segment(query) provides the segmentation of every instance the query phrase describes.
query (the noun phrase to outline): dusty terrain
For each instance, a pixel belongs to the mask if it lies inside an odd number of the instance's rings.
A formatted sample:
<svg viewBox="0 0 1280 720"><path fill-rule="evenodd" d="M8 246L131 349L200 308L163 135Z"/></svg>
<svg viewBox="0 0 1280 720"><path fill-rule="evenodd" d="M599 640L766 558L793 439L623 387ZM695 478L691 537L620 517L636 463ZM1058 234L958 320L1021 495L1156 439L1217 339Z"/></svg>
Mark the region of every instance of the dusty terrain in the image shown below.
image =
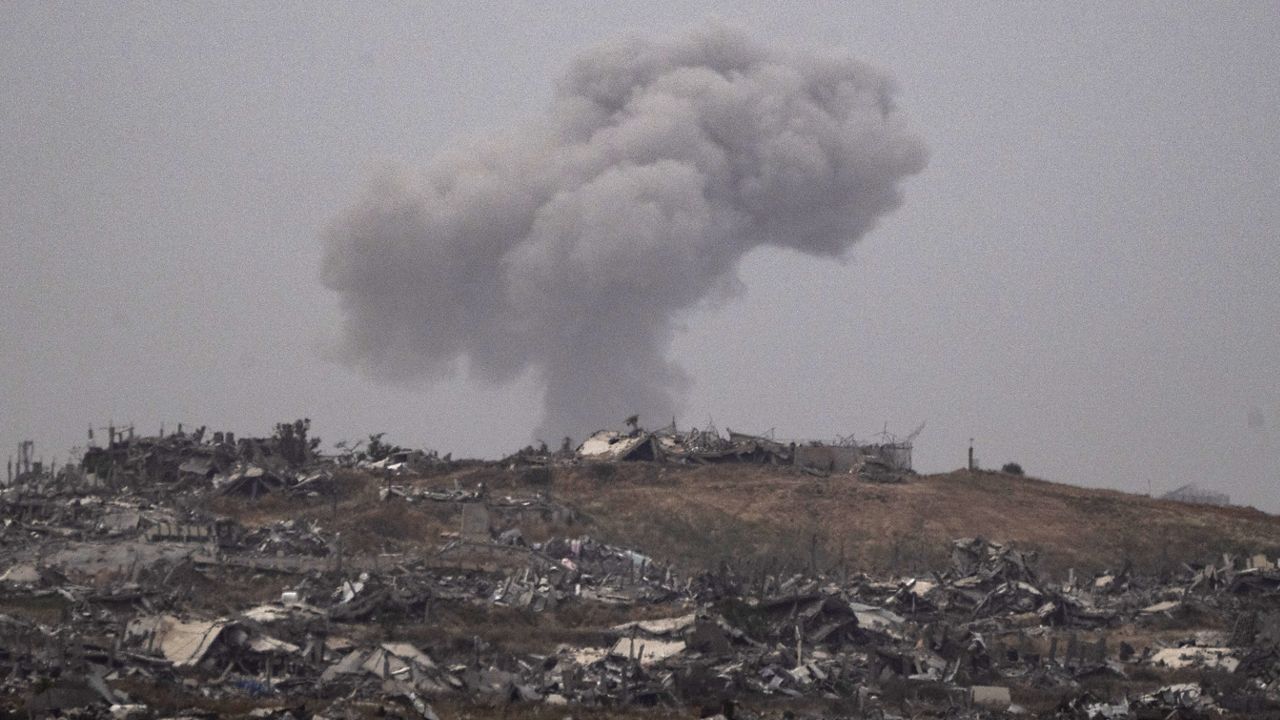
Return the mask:
<svg viewBox="0 0 1280 720"><path fill-rule="evenodd" d="M323 500L221 498L213 508L250 524L291 518L313 520L329 530L346 531L352 546L372 550L425 549L439 544L441 534L458 530L458 510L446 504L379 503L376 492L385 484L441 488L485 486L490 494L543 492L577 510L577 517L569 524L522 522L521 531L532 542L556 535L590 535L610 544L642 548L689 570L714 569L725 563L744 571L816 568L823 571L924 572L946 563L948 543L956 537L979 536L995 542L1010 542L1040 552L1042 567L1051 572L1118 570L1128 563L1144 573L1177 572L1185 561L1217 559L1220 554L1276 553L1280 548L1280 518L1247 508L1183 504L1109 490L1085 488L990 472L966 472L914 476L902 484L872 484L841 476L818 478L784 467L729 465L692 467L641 463L552 467L548 475L484 466L449 471L416 480L384 480L352 473L348 491L336 504Z"/></svg>
<svg viewBox="0 0 1280 720"><path fill-rule="evenodd" d="M990 472L959 472L878 484L848 474L819 477L788 465L553 462L431 462L401 472L355 463L326 465L332 477L312 490L229 495L215 486L148 484L139 479L109 492L54 484L11 490L14 508L31 501L44 510L0 528L0 570L29 568L38 578L0 584L0 628L12 641L0 654L13 668L0 707L20 714L58 685L57 667L96 667L115 693L142 707L131 719L198 714L271 717L430 717L413 710L413 698L430 700L438 717L664 717L696 717L733 698L746 718L858 716L866 703L887 715L988 717L966 694L984 684L998 685L1023 712L1081 717L1100 702L1141 710L1145 695L1182 682L1234 709L1280 711L1280 571L1252 569L1246 558L1280 555L1280 519L1251 509L1189 505ZM206 659L188 668L170 668L122 627L160 615L196 622L230 621L260 644L221 638ZM352 650L375 652L384 642L412 646L436 661L415 690L367 675L320 682ZM693 618L676 657L644 668L608 652L631 621ZM1163 649L1226 644L1248 674L1211 667L1169 667L1152 659ZM157 524L179 520L232 524L240 535L230 544L148 537ZM480 538L461 544L464 508L484 507L490 518ZM957 566L955 539L977 536L1005 547L977 543L980 566ZM448 550L460 546L514 559L486 568ZM849 608L858 605L893 616L891 631L875 630L873 615L850 620ZM1153 708L1206 711L1196 699L1159 700ZM272 626L247 617L267 606L290 617ZM303 650L318 636L342 641L318 658ZM109 529L102 518L139 512L127 529ZM562 693L572 699L568 709L543 702ZM368 586L341 598L347 582Z"/></svg>

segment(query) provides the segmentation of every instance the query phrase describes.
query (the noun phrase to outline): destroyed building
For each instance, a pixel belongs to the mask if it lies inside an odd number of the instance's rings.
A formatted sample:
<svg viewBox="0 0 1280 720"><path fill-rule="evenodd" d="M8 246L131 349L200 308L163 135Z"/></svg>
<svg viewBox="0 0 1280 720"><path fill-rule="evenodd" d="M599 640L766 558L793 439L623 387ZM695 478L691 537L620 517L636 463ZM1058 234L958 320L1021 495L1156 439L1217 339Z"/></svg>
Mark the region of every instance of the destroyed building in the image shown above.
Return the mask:
<svg viewBox="0 0 1280 720"><path fill-rule="evenodd" d="M905 575L803 567L699 567L586 532L582 513L517 463L445 462L429 452L398 451L378 460L293 454L311 443L281 432L247 441L204 433L123 439L87 456L85 469L58 479L45 473L3 490L5 512L0 537L0 716L143 719L168 717L345 718L424 718L516 716L542 708L554 713L745 718L907 717L984 718L1014 715L1110 720L1280 713L1280 574L1275 553L1187 559L1177 571L1145 575L1130 569L1053 577L1030 548L973 537L955 539L933 570ZM624 462L636 451L653 453L655 476L661 462L774 462L788 475L802 446L738 433L599 434L583 445L586 457L615 451L611 460L563 458L567 468L590 478L588 463ZM403 522L409 507L449 528L410 547L355 544L347 516L370 512L386 538L418 531ZM866 468L866 446L851 444L814 462L855 455ZM240 521L213 511L239 511Z"/></svg>
<svg viewBox="0 0 1280 720"><path fill-rule="evenodd" d="M1224 493L1205 489L1194 483L1190 483L1160 495L1162 499L1185 503L1223 506L1227 506L1231 504L1229 495Z"/></svg>
<svg viewBox="0 0 1280 720"><path fill-rule="evenodd" d="M738 463L789 465L822 474L861 474L884 481L892 481L912 472L912 437L902 441L893 439L877 444L857 444L851 437L834 443L815 441L777 441L770 437L727 431L727 438L712 426L704 430L694 428L683 433L673 424L653 432L638 427L630 431L600 430L588 437L576 450L577 457L589 461L645 461L699 464Z"/></svg>

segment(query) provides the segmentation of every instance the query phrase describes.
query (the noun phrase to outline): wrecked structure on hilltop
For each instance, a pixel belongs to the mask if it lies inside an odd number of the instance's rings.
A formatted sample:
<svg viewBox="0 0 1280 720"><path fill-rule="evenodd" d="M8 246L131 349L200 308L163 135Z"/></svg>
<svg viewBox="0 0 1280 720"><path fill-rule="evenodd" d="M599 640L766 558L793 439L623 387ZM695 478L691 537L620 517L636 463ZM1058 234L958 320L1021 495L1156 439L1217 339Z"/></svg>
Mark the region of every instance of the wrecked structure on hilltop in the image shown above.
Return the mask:
<svg viewBox="0 0 1280 720"><path fill-rule="evenodd" d="M1231 502L1228 494L1210 490L1201 487L1194 483L1190 483L1160 495L1161 499L1193 504L1199 504L1219 506L1229 506Z"/></svg>
<svg viewBox="0 0 1280 720"><path fill-rule="evenodd" d="M814 441L781 442L770 437L727 431L726 438L713 426L681 432L674 423L655 432L635 427L630 431L600 430L590 436L577 448L576 457L589 461L648 461L699 464L735 463L789 465L817 475L856 474L866 479L893 482L912 472L912 444L923 425L904 440L889 436L881 443L859 444L851 436L829 443Z"/></svg>
<svg viewBox="0 0 1280 720"><path fill-rule="evenodd" d="M220 494L256 497L278 492L313 493L332 481L333 470L344 467L397 471L434 466L452 461L448 456L442 460L435 452L375 444L379 436L371 436L373 454L349 449L334 457L319 454L320 438L311 437L309 418L277 424L272 435L265 437L237 437L234 432L209 431L205 426L186 432L180 424L175 432L150 436L137 436L132 429L109 427L106 445L89 445L77 463L57 467L27 460L33 443L23 442L18 464L10 463L9 486L22 490L5 502L11 507L16 502L39 503L31 497L46 492L75 492L80 494L141 488L149 492L164 490L172 492L211 489Z"/></svg>
<svg viewBox="0 0 1280 720"><path fill-rule="evenodd" d="M219 478L229 481L232 476L260 478L262 483L278 484L276 473L301 467L315 460L320 439L308 437L310 420L300 419L293 422L277 424L274 435L265 438L237 437L231 432L210 432L203 426L188 434L179 424L177 432L150 437L135 437L132 431L118 434L111 431L106 447L90 447L84 454L80 468L89 483L101 482L111 486L132 481L167 484L210 481Z"/></svg>

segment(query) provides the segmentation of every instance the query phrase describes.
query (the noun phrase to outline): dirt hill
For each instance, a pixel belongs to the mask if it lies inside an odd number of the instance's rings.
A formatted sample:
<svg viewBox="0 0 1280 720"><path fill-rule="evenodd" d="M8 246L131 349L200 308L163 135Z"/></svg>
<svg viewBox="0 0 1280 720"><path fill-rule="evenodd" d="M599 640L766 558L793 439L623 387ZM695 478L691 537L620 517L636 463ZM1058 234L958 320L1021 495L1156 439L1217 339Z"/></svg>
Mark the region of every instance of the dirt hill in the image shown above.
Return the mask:
<svg viewBox="0 0 1280 720"><path fill-rule="evenodd" d="M1249 508L1229 508L1184 504L1114 491L1083 488L996 473L966 472L912 477L903 484L867 484L846 477L816 478L771 468L722 466L684 470L622 467L613 481L592 481L589 472L569 472L557 485L557 494L579 506L606 535L650 550L709 564L723 559L733 563L769 562L763 558L789 558L793 564L846 565L852 570L869 568L917 571L944 565L950 539L974 535L1039 550L1046 567L1055 571L1117 569L1129 560L1141 569L1161 571L1224 553L1269 553L1273 558L1280 547L1280 518Z"/></svg>
<svg viewBox="0 0 1280 720"><path fill-rule="evenodd" d="M691 466L621 463L537 469L505 469L489 464L448 471L415 480L378 478L356 473L346 479L352 490L337 504L321 499L224 500L219 509L253 524L280 519L313 519L330 529L342 530L353 550L427 550L458 527L459 510L451 503L376 499L378 490L388 484L441 488L486 486L489 496L547 494L577 511L573 521L520 520L524 537L532 542L556 535L590 535L604 541L638 549L688 569L730 567L746 573L779 572L816 565L822 570L920 572L945 566L950 540L973 535L1040 551L1043 568L1055 573L1117 569L1129 562L1142 571L1166 571L1223 554L1280 553L1280 518L1248 508L1189 505L1107 490L1090 489L995 473L965 472L911 477L902 484L869 484L844 475L818 479L786 467L743 465Z"/></svg>

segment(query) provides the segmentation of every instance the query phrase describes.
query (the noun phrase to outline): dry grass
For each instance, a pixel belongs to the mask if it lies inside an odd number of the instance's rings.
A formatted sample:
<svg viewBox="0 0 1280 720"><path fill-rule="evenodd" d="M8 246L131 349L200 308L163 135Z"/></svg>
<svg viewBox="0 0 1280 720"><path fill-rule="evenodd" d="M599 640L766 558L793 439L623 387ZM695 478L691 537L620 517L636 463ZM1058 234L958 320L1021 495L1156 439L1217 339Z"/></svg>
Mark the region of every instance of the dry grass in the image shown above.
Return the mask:
<svg viewBox="0 0 1280 720"><path fill-rule="evenodd" d="M225 495L210 502L210 510L220 515L232 517L249 529L290 519L305 525L315 524L326 533L341 533L344 552L363 554L412 550L440 545L441 532L458 530L458 509L451 504L424 502L410 504L400 499L379 500L379 492L385 483L364 473L342 472L335 477L336 496L302 497L274 495L253 500Z"/></svg>
<svg viewBox="0 0 1280 720"><path fill-rule="evenodd" d="M867 484L845 477L818 479L779 468L748 466L673 468L620 466L616 479L601 483L581 468L558 475L552 487L559 496L576 504L590 519L599 534L698 566L778 564L836 566L843 560L852 569L915 571L942 563L952 538L976 535L1039 550L1047 568L1060 572L1071 566L1083 571L1116 568L1131 560L1140 571L1175 571L1182 562L1215 558L1218 554L1280 550L1280 519L1251 509L1186 505L1108 490L1088 489L992 473L958 473L917 477L898 485Z"/></svg>
<svg viewBox="0 0 1280 720"><path fill-rule="evenodd" d="M785 467L730 465L696 467L622 463L605 475L595 466L555 467L549 483L526 485L527 474L490 465L472 467L419 480L424 487L487 486L492 494L549 492L581 513L576 524L558 525L533 521L521 525L526 537L536 541L556 534L583 535L637 548L690 570L732 567L746 573L790 571L815 566L823 570L919 572L945 564L951 539L975 535L1040 551L1046 568L1058 574L1071 567L1083 572L1119 567L1130 561L1144 572L1177 572L1183 562L1210 560L1224 553L1280 552L1280 518L1251 509L1187 505L1114 491L1076 487L995 473L967 472L915 477L898 485L867 484L842 475L820 480ZM288 518L317 522L328 531L342 531L347 547L356 552L420 550L440 545L442 532L458 530L458 508L450 503L378 501L379 479L351 472L341 478L343 493L336 503L326 498L217 499L215 509L250 525Z"/></svg>

